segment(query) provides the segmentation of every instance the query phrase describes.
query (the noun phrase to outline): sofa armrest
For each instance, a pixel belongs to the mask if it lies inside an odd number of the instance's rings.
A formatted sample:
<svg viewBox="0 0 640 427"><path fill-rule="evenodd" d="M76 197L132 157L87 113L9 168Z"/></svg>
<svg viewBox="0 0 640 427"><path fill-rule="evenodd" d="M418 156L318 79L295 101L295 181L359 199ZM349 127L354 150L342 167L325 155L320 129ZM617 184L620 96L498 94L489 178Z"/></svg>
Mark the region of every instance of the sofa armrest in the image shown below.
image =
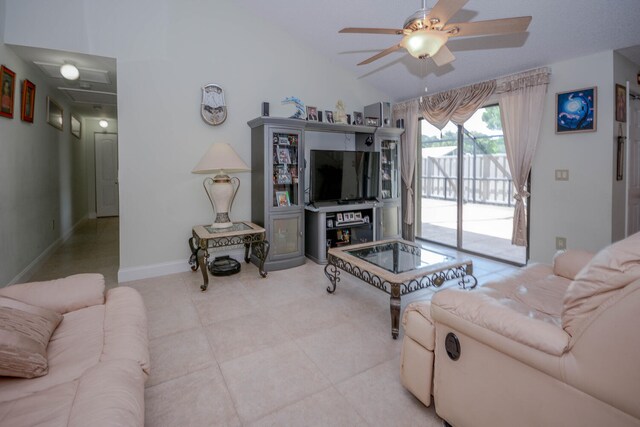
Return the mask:
<svg viewBox="0 0 640 427"><path fill-rule="evenodd" d="M555 254L553 260L553 272L555 275L563 277L570 280L574 280L577 275L591 260L596 254L582 250L566 250L564 251L560 251Z"/></svg>
<svg viewBox="0 0 640 427"><path fill-rule="evenodd" d="M100 274L77 274L65 278L47 281L18 284L0 289L0 296L12 298L33 305L49 309L63 314L90 306L104 304L104 277Z"/></svg>
<svg viewBox="0 0 640 427"><path fill-rule="evenodd" d="M495 299L482 289L472 291L452 289L448 289L433 295L431 314L435 322L441 322L446 323L446 318L451 315L493 332L511 340L553 356L562 356L569 346L569 335L560 327L546 321L532 310L527 313L526 306L507 298ZM469 335L474 335L472 330Z"/></svg>

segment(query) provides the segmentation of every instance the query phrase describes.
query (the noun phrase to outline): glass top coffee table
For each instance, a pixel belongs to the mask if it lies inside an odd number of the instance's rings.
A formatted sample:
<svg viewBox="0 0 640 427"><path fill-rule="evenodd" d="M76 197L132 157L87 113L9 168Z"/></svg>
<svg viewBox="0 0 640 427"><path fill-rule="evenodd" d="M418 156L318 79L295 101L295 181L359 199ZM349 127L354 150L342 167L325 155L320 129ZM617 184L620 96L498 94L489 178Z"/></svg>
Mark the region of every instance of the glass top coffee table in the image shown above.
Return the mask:
<svg viewBox="0 0 640 427"><path fill-rule="evenodd" d="M472 260L461 260L422 248L411 242L400 240L385 240L329 249L325 269L325 274L332 284L326 288L329 293L334 293L342 270L383 291L390 294L390 303L392 338L397 338L399 331L399 322L401 302L401 296L428 287L439 287L446 281L459 278L459 285L464 289L472 289L478 284L473 274Z"/></svg>

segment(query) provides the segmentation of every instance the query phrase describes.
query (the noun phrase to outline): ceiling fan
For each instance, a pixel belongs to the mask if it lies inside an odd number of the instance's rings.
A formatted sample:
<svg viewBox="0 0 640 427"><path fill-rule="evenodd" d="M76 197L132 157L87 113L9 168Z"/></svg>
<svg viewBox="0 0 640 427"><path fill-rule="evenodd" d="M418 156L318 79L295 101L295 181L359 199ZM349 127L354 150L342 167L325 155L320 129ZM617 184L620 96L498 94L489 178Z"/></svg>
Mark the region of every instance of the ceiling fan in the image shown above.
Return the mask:
<svg viewBox="0 0 640 427"><path fill-rule="evenodd" d="M402 29L368 28L359 28L349 27L338 31L342 33L388 34L403 35L402 41L357 64L359 65L368 64L404 47L413 56L420 59L431 58L437 66L442 66L454 61L455 57L446 45L449 38L454 37L481 36L522 32L526 31L532 18L528 16L472 22L454 23L448 24L449 19L454 15L466 4L468 0L439 0L432 9L426 9L426 0L423 0L421 9L416 12L406 20Z"/></svg>

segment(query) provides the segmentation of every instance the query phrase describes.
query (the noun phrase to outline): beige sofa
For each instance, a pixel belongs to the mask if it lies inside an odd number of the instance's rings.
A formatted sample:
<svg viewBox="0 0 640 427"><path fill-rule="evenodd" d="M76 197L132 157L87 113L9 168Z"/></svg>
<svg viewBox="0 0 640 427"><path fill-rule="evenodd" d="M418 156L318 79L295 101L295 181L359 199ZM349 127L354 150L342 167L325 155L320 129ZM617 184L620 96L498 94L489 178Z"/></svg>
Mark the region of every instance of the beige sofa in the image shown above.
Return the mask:
<svg viewBox="0 0 640 427"><path fill-rule="evenodd" d="M568 251L557 255L552 266L532 265L505 279L486 284L472 291L448 289L434 295L431 303L415 303L406 308L403 318L405 333L402 350L401 377L403 384L425 404L429 405L433 393L436 413L455 426L639 426L640 419L640 234L636 234L605 249L595 256L581 251Z"/></svg>
<svg viewBox="0 0 640 427"><path fill-rule="evenodd" d="M47 308L63 315L63 319L56 328L47 346L48 374L35 378L0 377L0 425L15 426L142 426L144 422L144 385L149 372L149 360L146 312L140 295L132 288L120 287L104 292L104 278L98 274L81 274L57 280L19 284L0 289L0 296L7 297L35 306Z"/></svg>

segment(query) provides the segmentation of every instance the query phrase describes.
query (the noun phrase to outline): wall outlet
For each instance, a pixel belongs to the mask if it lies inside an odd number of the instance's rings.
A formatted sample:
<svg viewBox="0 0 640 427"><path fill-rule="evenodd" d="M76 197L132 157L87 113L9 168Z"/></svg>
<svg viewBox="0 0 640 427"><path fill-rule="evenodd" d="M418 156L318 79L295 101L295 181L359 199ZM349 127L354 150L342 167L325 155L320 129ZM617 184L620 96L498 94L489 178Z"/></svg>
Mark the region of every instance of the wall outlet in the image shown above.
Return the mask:
<svg viewBox="0 0 640 427"><path fill-rule="evenodd" d="M555 180L558 181L568 181L569 179L569 171L565 169L556 169L555 172Z"/></svg>
<svg viewBox="0 0 640 427"><path fill-rule="evenodd" d="M556 250L564 250L567 248L566 243L566 238L564 237L556 237Z"/></svg>

